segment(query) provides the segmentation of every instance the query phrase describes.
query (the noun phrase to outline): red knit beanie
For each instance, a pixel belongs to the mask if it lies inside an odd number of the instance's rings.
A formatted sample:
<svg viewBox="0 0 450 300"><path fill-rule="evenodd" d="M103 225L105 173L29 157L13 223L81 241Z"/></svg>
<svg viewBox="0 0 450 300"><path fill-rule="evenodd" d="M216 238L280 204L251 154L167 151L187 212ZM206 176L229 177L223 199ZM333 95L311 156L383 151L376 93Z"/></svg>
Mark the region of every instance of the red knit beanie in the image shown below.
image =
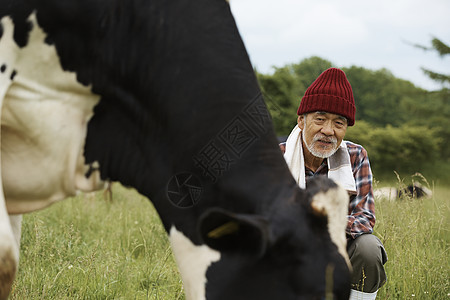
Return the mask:
<svg viewBox="0 0 450 300"><path fill-rule="evenodd" d="M354 125L355 119L355 103L351 86L345 74L342 70L335 68L330 68L323 72L308 88L303 96L299 107L297 113L299 115L310 112L321 111L337 114L346 117L348 120L348 126Z"/></svg>

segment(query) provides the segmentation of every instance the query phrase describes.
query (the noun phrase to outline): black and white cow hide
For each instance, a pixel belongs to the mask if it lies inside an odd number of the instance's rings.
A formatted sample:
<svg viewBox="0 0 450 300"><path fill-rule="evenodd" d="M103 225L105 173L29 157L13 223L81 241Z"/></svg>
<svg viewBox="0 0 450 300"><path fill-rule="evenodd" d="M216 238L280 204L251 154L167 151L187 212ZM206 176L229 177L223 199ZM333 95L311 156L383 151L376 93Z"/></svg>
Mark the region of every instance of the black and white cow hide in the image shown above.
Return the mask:
<svg viewBox="0 0 450 300"><path fill-rule="evenodd" d="M307 191L298 188L281 155L270 117L264 103L249 59L226 0L0 0L1 187L0 194L0 299L6 299L18 266L21 214L44 208L77 192L102 189L107 181L116 181L135 188L153 202L169 235L188 299L349 299L349 271L345 248L347 193L327 179L317 179Z"/></svg>
<svg viewBox="0 0 450 300"><path fill-rule="evenodd" d="M383 187L374 189L374 197L379 200L384 200L393 201L406 198L426 198L432 196L432 191L428 188L421 184L417 182L413 182L413 183L405 186L399 187Z"/></svg>

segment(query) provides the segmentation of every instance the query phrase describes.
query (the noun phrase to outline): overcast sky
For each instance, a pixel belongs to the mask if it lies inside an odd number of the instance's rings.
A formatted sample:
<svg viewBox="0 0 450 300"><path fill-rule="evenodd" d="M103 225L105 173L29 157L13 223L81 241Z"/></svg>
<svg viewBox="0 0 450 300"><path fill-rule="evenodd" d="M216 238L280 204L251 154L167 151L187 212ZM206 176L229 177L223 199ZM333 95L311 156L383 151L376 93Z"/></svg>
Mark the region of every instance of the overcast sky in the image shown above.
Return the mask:
<svg viewBox="0 0 450 300"><path fill-rule="evenodd" d="M253 65L262 73L272 73L273 66L280 67L290 63L298 63L303 59L315 55L328 60L338 67L359 66L374 70L386 68L397 77L412 81L415 85L428 89L437 89L441 87L427 78L419 68L423 66L442 73L450 74L450 57L440 58L436 52L427 52L411 46L408 42L430 46L433 35L450 46L450 0L307 0L230 0L231 8Z"/></svg>

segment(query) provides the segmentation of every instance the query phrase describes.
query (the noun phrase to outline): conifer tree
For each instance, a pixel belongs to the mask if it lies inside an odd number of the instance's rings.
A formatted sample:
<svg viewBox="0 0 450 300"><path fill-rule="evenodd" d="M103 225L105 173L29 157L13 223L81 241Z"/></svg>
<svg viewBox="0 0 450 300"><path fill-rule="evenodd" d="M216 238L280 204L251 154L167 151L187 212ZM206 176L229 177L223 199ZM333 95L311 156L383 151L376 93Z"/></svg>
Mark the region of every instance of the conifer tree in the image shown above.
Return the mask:
<svg viewBox="0 0 450 300"><path fill-rule="evenodd" d="M428 47L420 45L413 45L419 48L423 49L427 51L436 51L439 55L442 58L450 54L450 47L446 44L437 38L433 38L431 42L431 47ZM435 81L440 83L445 86L445 85L449 85L450 87L450 75L446 74L438 73L424 67L422 67L423 72L430 78Z"/></svg>

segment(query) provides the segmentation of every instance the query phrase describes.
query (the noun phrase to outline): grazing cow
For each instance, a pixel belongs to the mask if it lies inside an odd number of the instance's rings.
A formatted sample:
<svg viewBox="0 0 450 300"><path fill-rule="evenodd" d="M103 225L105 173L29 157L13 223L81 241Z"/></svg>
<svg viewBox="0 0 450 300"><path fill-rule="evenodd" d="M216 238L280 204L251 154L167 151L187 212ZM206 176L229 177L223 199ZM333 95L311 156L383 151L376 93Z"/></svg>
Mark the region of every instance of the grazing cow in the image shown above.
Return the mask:
<svg viewBox="0 0 450 300"><path fill-rule="evenodd" d="M106 182L116 181L135 188L153 202L169 235L188 299L343 299L349 299L349 272L345 248L347 193L326 178L317 179L307 191L299 189L285 164L253 71L226 0L0 0L0 67L1 139L0 246L0 299L7 297L18 263L18 243L15 239L20 233L20 214L38 210L81 191L102 189Z"/></svg>
<svg viewBox="0 0 450 300"><path fill-rule="evenodd" d="M432 191L426 187L415 181L414 183L402 188L386 187L378 188L374 190L374 197L378 199L385 199L391 201L393 201L397 199L401 199L405 197L410 198L419 198L428 197L432 196Z"/></svg>

